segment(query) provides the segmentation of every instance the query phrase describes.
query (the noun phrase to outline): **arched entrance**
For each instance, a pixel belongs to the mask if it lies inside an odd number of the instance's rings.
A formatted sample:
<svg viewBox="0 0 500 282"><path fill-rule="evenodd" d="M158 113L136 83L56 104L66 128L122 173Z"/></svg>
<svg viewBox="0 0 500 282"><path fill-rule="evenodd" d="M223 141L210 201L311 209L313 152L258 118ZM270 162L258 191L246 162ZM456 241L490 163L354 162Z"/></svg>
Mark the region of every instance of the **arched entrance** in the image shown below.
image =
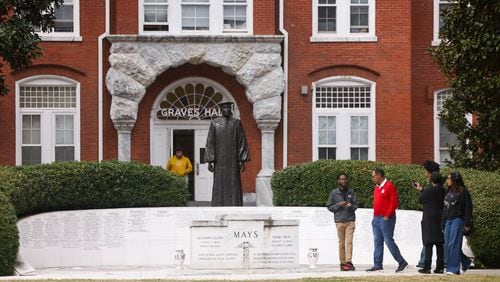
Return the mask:
<svg viewBox="0 0 500 282"><path fill-rule="evenodd" d="M220 115L218 103L223 100L235 101L228 91L223 86L212 80L201 77L187 77L168 85L158 96L153 105L150 117L151 164L165 166L168 160L174 153L175 147L182 147L186 156L190 159L193 165L193 171L189 176L189 185L193 201L210 201L212 190L212 173L208 171L207 164L204 160L205 145L210 121L213 117ZM239 118L239 111L235 102L233 112L235 117Z"/></svg>

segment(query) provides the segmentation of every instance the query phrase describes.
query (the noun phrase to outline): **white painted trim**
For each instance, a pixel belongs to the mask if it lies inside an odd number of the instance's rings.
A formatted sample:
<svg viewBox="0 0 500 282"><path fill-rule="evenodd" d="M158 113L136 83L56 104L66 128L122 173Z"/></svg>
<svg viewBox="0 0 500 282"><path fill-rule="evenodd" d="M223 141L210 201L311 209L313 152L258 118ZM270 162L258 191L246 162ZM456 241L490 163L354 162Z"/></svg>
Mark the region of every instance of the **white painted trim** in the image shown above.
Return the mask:
<svg viewBox="0 0 500 282"><path fill-rule="evenodd" d="M83 39L80 35L80 0L73 0L73 14L74 32L53 32L55 31L49 32L44 33L39 31L38 33L42 41L83 41Z"/></svg>
<svg viewBox="0 0 500 282"><path fill-rule="evenodd" d="M310 37L310 42L377 42L378 40L377 36L330 36L316 35L318 36L314 36Z"/></svg>
<svg viewBox="0 0 500 282"><path fill-rule="evenodd" d="M368 116L369 128L369 142L368 147L369 149L368 160L376 160L376 83L372 81L359 77L353 76L335 76L333 77L328 77L312 83L312 91L313 95L312 100L312 115L313 119L312 130L312 156L313 161L318 160L318 153L317 151L319 139L317 130L318 126L318 116L337 116L336 121L337 130L335 131L338 133L346 130L346 127L350 133L350 127L342 123L340 127L344 126L344 128L339 128L339 122L342 122L342 116L345 121L347 117L354 116ZM352 109L330 109L316 108L315 104L316 96L316 87L321 85L370 85L371 101L371 108L369 109L358 108ZM344 146L347 148L342 149L342 143L336 142L337 154L337 159L347 159L344 157L339 158L338 150L349 150L349 152L342 155L346 156L349 155L350 160L350 143Z"/></svg>
<svg viewBox="0 0 500 282"><path fill-rule="evenodd" d="M81 125L80 114L81 110L80 101L80 83L67 77L51 75L39 75L22 79L15 82L15 110L16 121L15 125L16 135L16 143L15 147L16 165L22 165L21 147L22 143L22 114L40 114L41 118L41 130L42 134L41 138L42 154L41 163L49 163L54 161L55 135L55 121L54 116L57 114L66 114L74 116L74 134L75 160L79 161L81 157L80 131ZM45 109L31 108L21 109L19 103L19 94L21 86L34 85L49 85L55 83L62 85L68 85L75 86L76 90L76 109L70 109L65 108L61 109L57 108ZM45 132L51 132L43 138ZM49 152L49 156L45 155Z"/></svg>
<svg viewBox="0 0 500 282"><path fill-rule="evenodd" d="M283 160L283 168L287 167L288 157L288 55L289 57L288 48L288 32L284 26L284 0L279 0L279 31L283 34L284 38L283 49L283 65L284 79L285 83L283 93L283 154L282 152Z"/></svg>
<svg viewBox="0 0 500 282"><path fill-rule="evenodd" d="M440 120L439 113L437 109L437 95L438 95L443 92L448 91L452 91L452 89L450 88L445 88L434 91L433 98L433 135L434 145L433 143L434 151L434 159L436 162L441 164L440 148L439 143L440 145ZM472 114L467 114L466 117L467 121L471 124L472 124L473 120Z"/></svg>
<svg viewBox="0 0 500 282"><path fill-rule="evenodd" d="M110 29L110 18L109 14L110 8L110 0L106 0L105 5L105 32L99 36L98 41L98 102L97 100L98 106L98 161L103 160L103 99L104 85L103 78L104 74L103 57L103 42L109 33Z"/></svg>
<svg viewBox="0 0 500 282"><path fill-rule="evenodd" d="M441 41L439 37L439 25L440 11L439 7L441 2L446 2L450 3L454 1L438 0L433 0L433 39L431 43L431 46L436 46L440 45Z"/></svg>
<svg viewBox="0 0 500 282"><path fill-rule="evenodd" d="M138 0L138 33L141 35L219 35L232 36L253 35L253 0L247 0L247 29L243 30L224 30L223 23L224 18L223 13L223 0L210 0L209 5L209 30L197 31L182 31L182 0L168 0L168 19L169 31L143 31L144 19L144 0Z"/></svg>
<svg viewBox="0 0 500 282"><path fill-rule="evenodd" d="M376 0L368 0L369 12L369 33L350 33L350 1L338 0L336 5L337 9L336 28L336 32L332 33L322 33L318 32L318 0L312 0L312 35L310 38L310 42L377 42L378 39L376 35Z"/></svg>

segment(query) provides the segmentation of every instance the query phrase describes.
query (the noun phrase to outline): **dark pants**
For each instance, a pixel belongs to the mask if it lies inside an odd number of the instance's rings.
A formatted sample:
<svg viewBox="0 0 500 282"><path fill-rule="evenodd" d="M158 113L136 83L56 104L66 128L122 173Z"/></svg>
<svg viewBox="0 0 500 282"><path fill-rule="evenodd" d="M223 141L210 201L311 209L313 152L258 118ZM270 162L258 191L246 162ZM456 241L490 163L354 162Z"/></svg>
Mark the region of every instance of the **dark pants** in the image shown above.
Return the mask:
<svg viewBox="0 0 500 282"><path fill-rule="evenodd" d="M432 244L428 244L424 245L425 258L424 269L431 269L431 268L433 249L434 244L436 247L437 256L436 263L436 270L443 270L444 266L444 250L443 243L430 243Z"/></svg>

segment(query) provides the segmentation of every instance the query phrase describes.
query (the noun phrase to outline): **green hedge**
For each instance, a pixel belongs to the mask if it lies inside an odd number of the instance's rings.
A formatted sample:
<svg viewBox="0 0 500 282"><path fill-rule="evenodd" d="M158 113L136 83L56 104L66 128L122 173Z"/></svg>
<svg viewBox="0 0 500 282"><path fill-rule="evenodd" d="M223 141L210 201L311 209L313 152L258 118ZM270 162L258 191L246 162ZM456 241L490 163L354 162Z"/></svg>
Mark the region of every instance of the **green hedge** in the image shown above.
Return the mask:
<svg viewBox="0 0 500 282"><path fill-rule="evenodd" d="M340 171L348 174L350 178L350 186L356 190L361 207L372 208L373 196L373 184L371 180L371 171L376 167L382 167L385 171L386 177L394 183L398 190L400 203L398 209L412 210L420 210L421 206L418 202L418 192L411 187L411 181L415 180L421 183L426 183L422 166L414 165L389 164L369 161L332 161L322 160L288 167L283 170L274 173L271 181L274 204L278 206L325 206L331 190L337 186L336 176ZM500 208L500 173L496 172L489 172L466 169L457 169L462 175L466 185L471 192L474 208L474 219L477 232L467 238L474 253L480 262L487 266L496 267L500 266ZM447 168L442 171L443 176L447 174L452 170Z"/></svg>
<svg viewBox="0 0 500 282"><path fill-rule="evenodd" d="M162 168L133 162L104 161L102 162L61 162L44 165L3 168L0 181L0 191L4 191L10 198L19 217L48 211L83 209L168 206L184 206L189 196L187 184L183 179L168 172Z"/></svg>
<svg viewBox="0 0 500 282"><path fill-rule="evenodd" d="M0 275L11 275L19 244L16 215L23 216L50 211L84 209L120 208L133 207L185 206L189 193L187 184L183 178L174 175L160 167L131 162L105 161L101 162L61 162L44 165L13 167L0 167Z"/></svg>
<svg viewBox="0 0 500 282"><path fill-rule="evenodd" d="M0 192L0 276L5 275L11 275L13 271L12 267L16 257L19 245L19 240L18 231L16 223L17 219L14 208L5 194Z"/></svg>

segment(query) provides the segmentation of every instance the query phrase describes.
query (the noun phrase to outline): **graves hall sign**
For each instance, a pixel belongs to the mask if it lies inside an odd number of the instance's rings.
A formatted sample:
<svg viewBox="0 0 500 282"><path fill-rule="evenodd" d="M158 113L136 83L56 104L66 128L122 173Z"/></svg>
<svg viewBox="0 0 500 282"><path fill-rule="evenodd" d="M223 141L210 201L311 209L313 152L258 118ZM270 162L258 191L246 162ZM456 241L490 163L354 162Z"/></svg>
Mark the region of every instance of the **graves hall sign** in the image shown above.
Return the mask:
<svg viewBox="0 0 500 282"><path fill-rule="evenodd" d="M202 83L189 83L179 86L165 94L164 98L160 101L159 109L156 114L158 119L163 120L209 120L215 117L222 115L218 105L223 99L223 94L212 86L209 86Z"/></svg>

